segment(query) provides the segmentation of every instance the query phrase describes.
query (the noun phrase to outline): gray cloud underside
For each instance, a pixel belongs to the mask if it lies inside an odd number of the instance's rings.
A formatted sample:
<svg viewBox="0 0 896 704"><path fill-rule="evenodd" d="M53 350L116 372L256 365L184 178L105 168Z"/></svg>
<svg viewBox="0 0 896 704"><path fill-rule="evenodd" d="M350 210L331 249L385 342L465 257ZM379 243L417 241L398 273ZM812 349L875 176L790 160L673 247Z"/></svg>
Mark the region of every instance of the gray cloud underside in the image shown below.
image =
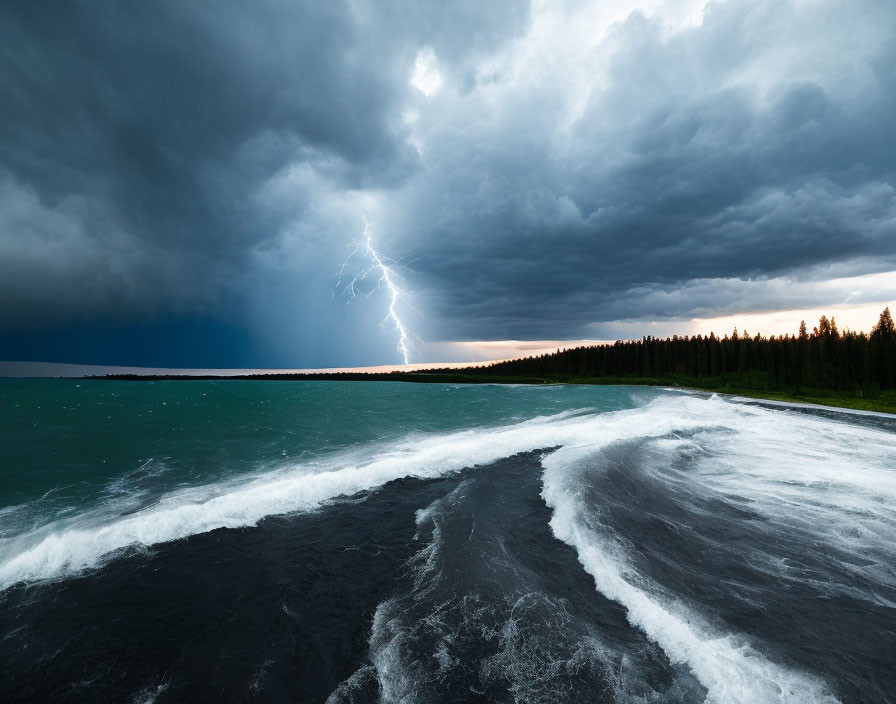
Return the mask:
<svg viewBox="0 0 896 704"><path fill-rule="evenodd" d="M414 249L427 273L449 285L462 271L465 282L443 306L458 335L549 336L574 331L582 320L698 315L730 310L732 306L773 308L788 300L739 300L743 286L697 287L693 295L647 296L650 291L677 291L693 279L756 279L786 275L796 279L830 276L832 268L846 272L851 261L861 260L863 272L896 269L896 48L890 36L876 41L871 26L859 55L838 55L837 33L850 23L896 21L896 12L880 3L847 6L820 15L817 26L787 26L787 13L768 9L782 3L765 3L767 25L750 26L764 6L750 2L710 8L703 25L665 41L660 26L635 15L614 30L620 48L612 57L610 87L597 95L571 129L560 135L554 127L563 116L545 109L517 109L492 128L459 135L448 131L430 139L433 151L426 155L436 172L417 188L416 207L404 208L418 231L427 226L436 233ZM728 85L730 77L773 32L783 34L798 52L801 40L830 39L831 67L817 82L780 73L765 90L752 85Z"/></svg>
<svg viewBox="0 0 896 704"><path fill-rule="evenodd" d="M368 7L366 25L354 16L365 11L339 2L163 2L132 4L11 2L0 8L0 92L3 96L0 148L0 323L47 319L166 306L178 312L207 308L228 282L242 286L251 252L276 244L288 220L307 207L308 193L291 192L289 204L266 203L258 192L280 170L299 163L311 163L338 188L396 187L418 168L416 151L407 143L399 109L409 88L402 67L414 58L403 55L406 45L419 43L413 32L424 30L447 55L459 54L465 45L492 44L523 21L521 9L496 3L473 36L462 36L450 10L428 17L427 27L409 11L393 10L402 27ZM472 22L473 3L460 4L455 11Z"/></svg>
<svg viewBox="0 0 896 704"><path fill-rule="evenodd" d="M802 303L812 299L812 280L896 268L896 7L886 1L793 3L735 0L707 6L702 23L671 34L659 19L634 13L553 74L512 75L513 55L528 41L535 19L523 3L459 3L448 9L416 3L5 3L0 12L0 94L4 95L0 141L0 325L10 329L102 316L214 310L228 300L300 300L313 307L361 220L351 193L370 192L379 200L378 236L385 250L412 262L410 277L432 319L428 333L449 338L548 338L581 336L596 321L700 315L782 305L788 294L771 284L765 296L754 285L779 276L808 283ZM426 100L408 82L417 54L431 46L446 85ZM324 325L313 313L290 310L296 321ZM580 77L571 96L567 68Z"/></svg>

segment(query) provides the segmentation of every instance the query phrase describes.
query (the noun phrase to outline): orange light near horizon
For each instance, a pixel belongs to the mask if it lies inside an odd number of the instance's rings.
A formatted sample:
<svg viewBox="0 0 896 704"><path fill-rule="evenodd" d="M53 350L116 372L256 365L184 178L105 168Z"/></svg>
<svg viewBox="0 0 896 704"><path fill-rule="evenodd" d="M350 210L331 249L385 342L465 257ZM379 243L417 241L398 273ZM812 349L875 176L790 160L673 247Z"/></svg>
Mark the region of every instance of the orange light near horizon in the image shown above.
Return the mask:
<svg viewBox="0 0 896 704"><path fill-rule="evenodd" d="M805 321L810 332L822 315L835 318L838 328L842 331L847 329L857 332L870 332L877 323L882 310L887 307L896 308L896 302L883 303L830 306L807 309L797 309L764 313L749 313L701 319L697 318L690 321L691 331L685 334L698 334L707 335L711 332L723 336L732 332L735 327L741 332L746 331L754 335L761 334L765 336L797 333L801 321Z"/></svg>

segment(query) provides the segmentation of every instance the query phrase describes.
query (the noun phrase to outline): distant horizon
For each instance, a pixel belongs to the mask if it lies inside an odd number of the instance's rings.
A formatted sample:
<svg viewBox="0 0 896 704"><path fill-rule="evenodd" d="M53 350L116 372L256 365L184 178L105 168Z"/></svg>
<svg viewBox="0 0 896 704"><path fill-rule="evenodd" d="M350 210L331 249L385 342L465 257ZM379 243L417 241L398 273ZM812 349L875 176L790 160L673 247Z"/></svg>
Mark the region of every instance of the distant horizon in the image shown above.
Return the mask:
<svg viewBox="0 0 896 704"><path fill-rule="evenodd" d="M376 373L427 369L436 367L457 369L482 366L503 360L491 360L480 362L467 362L421 363L351 367L293 368L262 367L250 368L180 367L152 367L121 365L99 365L14 360L0 362L0 378L78 378L116 374L134 374L140 376L170 375L199 376L211 375L224 377L274 373L291 374L336 373L348 372L365 373Z"/></svg>
<svg viewBox="0 0 896 704"><path fill-rule="evenodd" d="M783 326L793 320L793 313L800 312L810 331L822 315L834 320L841 331L849 330L860 333L870 333L880 314L886 308L896 308L896 303L885 303L877 304L839 308L838 312L854 312L859 308L864 325L856 327L837 319L837 315L816 311L780 311L772 313L731 316L726 321L733 326L727 330L719 328L720 319L690 321L697 330L659 334L648 333L637 337L620 337L613 340L516 340L470 341L437 344L456 346L469 352L481 353L488 350L504 352L503 356L466 360L415 362L407 364L377 364L345 366L299 367L277 366L237 367L144 365L134 364L95 364L33 360L0 360L0 378L69 378L114 374L203 376L240 376L256 374L373 373L385 373L395 371L413 371L437 368L458 369L482 366L517 359L551 353L557 350L586 346L611 345L618 341L635 340L650 336L659 338L716 334L719 338L731 335L736 328L742 334L769 336L794 335L798 332L799 322L791 329ZM767 324L774 323L775 331L766 332L759 328L749 329L751 323L759 324L763 319ZM873 316L867 315L875 309Z"/></svg>

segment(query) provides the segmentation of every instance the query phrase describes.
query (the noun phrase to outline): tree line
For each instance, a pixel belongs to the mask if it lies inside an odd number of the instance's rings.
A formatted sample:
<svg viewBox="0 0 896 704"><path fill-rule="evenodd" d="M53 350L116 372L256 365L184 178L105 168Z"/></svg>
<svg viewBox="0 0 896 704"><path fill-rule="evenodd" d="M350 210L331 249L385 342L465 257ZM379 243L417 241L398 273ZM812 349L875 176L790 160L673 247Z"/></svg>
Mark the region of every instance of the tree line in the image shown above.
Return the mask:
<svg viewBox="0 0 896 704"><path fill-rule="evenodd" d="M713 380L715 385L754 389L826 389L855 393L896 388L896 326L887 307L870 333L839 330L834 317L823 316L810 333L803 320L797 334L765 337L736 331L723 337L714 335L675 336L663 339L648 336L638 340L621 340L611 344L578 347L532 357L500 362L484 367L463 370L465 374L480 377L531 377L549 380L564 380L609 377Z"/></svg>
<svg viewBox="0 0 896 704"><path fill-rule="evenodd" d="M638 340L622 340L609 344L571 348L552 353L467 368L382 372L267 373L226 377L208 376L110 374L102 378L138 381L224 379L283 380L398 381L442 383L534 383L572 381L603 383L662 383L689 385L710 389L781 391L799 394L809 390L824 390L841 395L878 398L881 392L896 401L896 326L887 307L870 333L839 330L834 317L822 316L810 333L803 320L797 334L765 337L736 331L721 338L715 335L675 336L663 339L648 336Z"/></svg>

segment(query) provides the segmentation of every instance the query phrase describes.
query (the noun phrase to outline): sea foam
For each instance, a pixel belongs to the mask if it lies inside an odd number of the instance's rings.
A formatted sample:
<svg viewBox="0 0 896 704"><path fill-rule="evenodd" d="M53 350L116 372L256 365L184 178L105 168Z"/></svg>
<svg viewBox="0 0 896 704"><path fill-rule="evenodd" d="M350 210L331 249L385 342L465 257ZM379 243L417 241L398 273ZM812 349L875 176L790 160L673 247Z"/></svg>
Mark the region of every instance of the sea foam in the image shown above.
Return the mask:
<svg viewBox="0 0 896 704"><path fill-rule="evenodd" d="M520 452L558 444L582 435L595 416L566 412L552 416L536 418L509 426L464 431L442 435L407 438L390 445L373 445L338 454L312 464L302 464L259 474L253 478L182 489L164 495L152 506L122 515L122 502L113 500L94 509L0 541L0 588L5 589L15 583L67 576L98 565L121 549L134 545L149 546L220 528L236 528L254 525L265 516L314 510L330 499L376 488L394 479L405 477L428 478L489 462Z"/></svg>
<svg viewBox="0 0 896 704"><path fill-rule="evenodd" d="M892 434L826 419L712 400L663 398L641 409L617 414L592 435L591 443L569 443L544 459L543 498L553 511L551 526L555 536L575 548L585 569L593 576L597 590L626 607L629 621L662 647L672 661L686 664L707 689L710 702L835 702L837 698L820 678L771 662L745 637L709 626L699 612L639 572L631 561L627 542L601 521L601 507L588 502L583 491L586 473L601 465L602 454L616 443L642 441L660 456L656 463L638 467L640 473L660 472L662 490L741 501L762 517L769 532L805 534L809 545L823 543L835 556L866 555L862 568L871 579L894 581L882 565L893 564L896 532L896 497L891 462L896 453L896 439ZM685 476L676 476L673 460L678 451L689 451L699 459ZM787 569L773 554L751 553L751 559L765 561L759 568L771 572ZM865 591L859 597L878 601L885 597ZM848 589L835 583L824 586L829 590Z"/></svg>
<svg viewBox="0 0 896 704"><path fill-rule="evenodd" d="M891 587L893 577L881 565L893 564L896 522L896 485L892 480L892 459L896 454L894 434L824 418L686 395L661 397L635 409L610 413L570 412L499 427L404 439L389 445L372 445L313 462L261 473L249 479L182 489L162 496L156 504L126 515L116 514L113 503L0 541L0 589L19 582L65 577L99 565L130 545L150 546L214 529L250 526L269 515L313 510L337 497L375 488L400 477L430 478L535 449L560 447L544 458L543 498L552 510L551 528L556 536L573 547L601 593L625 606L630 622L660 646L673 662L687 664L715 702L836 702L823 680L771 661L747 637L708 626L696 608L664 592L632 567L626 542L601 529L599 511L587 503L580 483L582 467L615 444L637 440L651 443L660 454L691 444L715 459L712 466L680 478L690 491L745 498L775 529L801 531L847 555L862 555L867 576ZM781 569L770 554L768 569Z"/></svg>

